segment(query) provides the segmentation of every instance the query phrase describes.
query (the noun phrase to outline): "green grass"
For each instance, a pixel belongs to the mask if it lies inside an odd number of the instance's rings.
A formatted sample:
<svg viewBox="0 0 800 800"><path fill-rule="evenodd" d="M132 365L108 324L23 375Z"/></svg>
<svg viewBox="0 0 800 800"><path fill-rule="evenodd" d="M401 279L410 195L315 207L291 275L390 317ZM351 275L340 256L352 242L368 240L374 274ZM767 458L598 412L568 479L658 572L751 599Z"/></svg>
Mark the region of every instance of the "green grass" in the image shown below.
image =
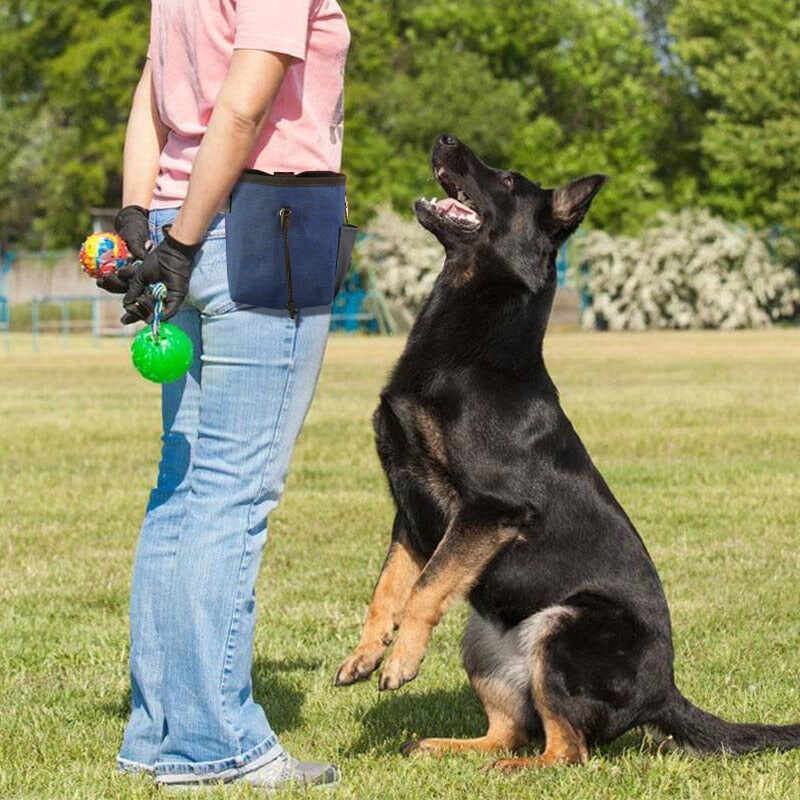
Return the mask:
<svg viewBox="0 0 800 800"><path fill-rule="evenodd" d="M610 485L639 528L660 570L673 611L677 683L692 700L728 718L779 723L800 720L798 576L800 572L800 330L759 333L555 334L547 341L548 361L568 413ZM334 758L343 770L342 798L536 798L580 800L615 798L800 798L800 752L730 759L661 752L637 730L594 753L588 765L507 776L478 773L486 757L467 755L434 760L403 760L397 750L410 734L476 736L484 731L483 716L460 667L458 643L466 609L456 606L435 633L419 678L398 693L379 696L374 682L339 690L330 685L336 666L357 640L363 613L385 552L392 511L374 450L369 419L380 387L402 344L398 339L333 338L318 392L297 449L284 501L270 521L270 540L258 585L260 608L254 666L255 690L286 747L301 757ZM121 342L73 338L67 352L55 336L32 355L30 340L17 334L7 356L0 341L0 484L4 500L0 522L0 798L155 798L159 794L148 779L116 775L113 767L127 709L127 592L135 537L156 463L159 425L158 390L135 375ZM256 797L252 789L232 787L205 796Z"/></svg>

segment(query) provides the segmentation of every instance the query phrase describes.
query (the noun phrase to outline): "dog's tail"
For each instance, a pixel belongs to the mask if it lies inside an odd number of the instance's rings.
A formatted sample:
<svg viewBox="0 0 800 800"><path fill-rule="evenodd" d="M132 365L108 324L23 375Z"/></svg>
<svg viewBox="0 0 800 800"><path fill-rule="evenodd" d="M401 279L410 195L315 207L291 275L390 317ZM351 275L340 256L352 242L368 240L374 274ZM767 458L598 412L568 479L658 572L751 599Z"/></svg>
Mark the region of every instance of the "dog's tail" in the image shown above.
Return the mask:
<svg viewBox="0 0 800 800"><path fill-rule="evenodd" d="M673 737L677 743L703 753L720 753L741 754L770 749L784 751L800 747L800 724L786 725L742 724L725 721L695 706L675 688L657 723L661 731Z"/></svg>

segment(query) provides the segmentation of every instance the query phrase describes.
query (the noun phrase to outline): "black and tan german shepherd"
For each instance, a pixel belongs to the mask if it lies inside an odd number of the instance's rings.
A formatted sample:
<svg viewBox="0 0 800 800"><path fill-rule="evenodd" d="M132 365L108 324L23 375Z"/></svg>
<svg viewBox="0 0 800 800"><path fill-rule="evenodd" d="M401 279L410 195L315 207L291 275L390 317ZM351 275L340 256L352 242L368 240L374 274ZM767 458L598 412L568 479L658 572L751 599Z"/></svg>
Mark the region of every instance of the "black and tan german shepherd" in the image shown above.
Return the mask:
<svg viewBox="0 0 800 800"><path fill-rule="evenodd" d="M420 223L436 235L446 250L445 265L413 328L374 415L377 448L397 509L389 551L372 599L360 643L337 671L337 686L369 678L397 633L393 650L381 672L379 689L394 690L416 677L432 630L455 597L467 597L473 610L464 635L463 663L488 717L487 735L474 739L424 739L406 744L405 753L517 749L543 733L546 745L540 757L498 760L500 769L584 762L593 744L614 739L634 726L647 725L698 751L741 753L770 748L782 750L800 746L800 727L728 723L696 707L675 687L669 610L657 571L635 528L597 470L565 414L543 360L542 344L556 285L555 253L583 218L606 178L594 174L557 189L544 189L519 174L488 167L457 139L444 134L435 142L432 158L434 173L449 197L438 202L418 201L415 208Z"/></svg>

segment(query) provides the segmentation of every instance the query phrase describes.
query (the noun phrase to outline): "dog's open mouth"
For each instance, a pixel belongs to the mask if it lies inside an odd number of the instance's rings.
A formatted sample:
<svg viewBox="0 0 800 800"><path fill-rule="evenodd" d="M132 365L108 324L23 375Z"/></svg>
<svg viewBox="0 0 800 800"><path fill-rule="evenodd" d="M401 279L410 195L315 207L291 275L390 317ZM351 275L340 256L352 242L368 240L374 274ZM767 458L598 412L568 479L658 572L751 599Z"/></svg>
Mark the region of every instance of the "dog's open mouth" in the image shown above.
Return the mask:
<svg viewBox="0 0 800 800"><path fill-rule="evenodd" d="M440 200L421 198L419 202L424 207L437 215L445 221L466 230L476 230L482 223L482 217L476 208L474 202L465 191L456 184L452 176L442 167L438 167L435 171L435 175L449 196Z"/></svg>

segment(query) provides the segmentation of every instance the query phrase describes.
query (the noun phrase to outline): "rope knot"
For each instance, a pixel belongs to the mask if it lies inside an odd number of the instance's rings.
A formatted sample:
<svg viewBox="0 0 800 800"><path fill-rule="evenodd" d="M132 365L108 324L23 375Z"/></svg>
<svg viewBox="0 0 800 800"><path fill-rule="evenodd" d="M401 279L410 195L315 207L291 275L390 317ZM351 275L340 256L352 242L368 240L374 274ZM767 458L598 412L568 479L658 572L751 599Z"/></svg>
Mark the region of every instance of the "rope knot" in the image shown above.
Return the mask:
<svg viewBox="0 0 800 800"><path fill-rule="evenodd" d="M150 289L155 301L154 305L153 316L152 329L154 340L158 343L160 332L160 319L163 306L163 302L167 296L167 288L163 282L158 282L150 285Z"/></svg>

